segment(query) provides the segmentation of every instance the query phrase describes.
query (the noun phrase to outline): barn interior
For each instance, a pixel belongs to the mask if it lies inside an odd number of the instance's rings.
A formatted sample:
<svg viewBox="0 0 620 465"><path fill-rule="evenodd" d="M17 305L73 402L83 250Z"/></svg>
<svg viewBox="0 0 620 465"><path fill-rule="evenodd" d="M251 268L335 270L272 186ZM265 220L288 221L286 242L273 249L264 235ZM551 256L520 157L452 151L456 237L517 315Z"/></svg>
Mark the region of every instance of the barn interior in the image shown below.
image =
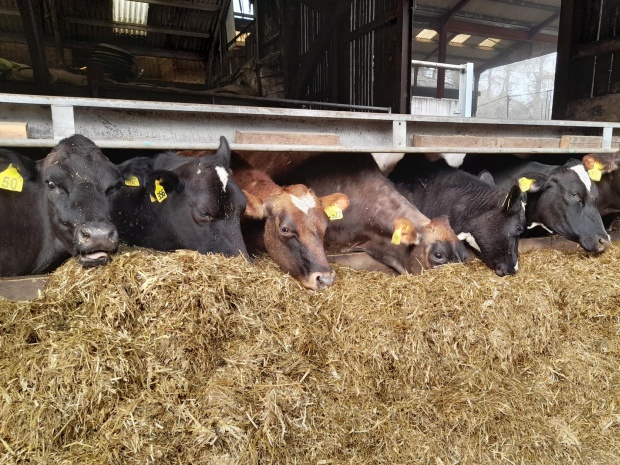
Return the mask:
<svg viewBox="0 0 620 465"><path fill-rule="evenodd" d="M134 99L139 100L235 104L297 108L348 108L409 114L411 95L454 98L456 90L441 68L430 79L411 71L410 59L453 64L473 63L476 84L481 73L491 68L555 52L559 35L560 0L333 0L244 0L149 0L142 2L127 0L108 0L86 3L75 0L2 0L0 7L0 58L4 59L0 89L10 93Z"/></svg>

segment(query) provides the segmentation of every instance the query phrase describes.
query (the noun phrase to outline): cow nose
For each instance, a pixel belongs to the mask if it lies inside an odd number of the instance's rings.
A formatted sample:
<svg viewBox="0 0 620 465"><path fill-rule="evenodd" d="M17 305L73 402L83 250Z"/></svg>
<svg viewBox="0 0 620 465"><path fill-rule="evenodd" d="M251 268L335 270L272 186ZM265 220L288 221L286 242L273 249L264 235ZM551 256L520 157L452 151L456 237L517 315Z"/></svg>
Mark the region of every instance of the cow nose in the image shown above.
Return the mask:
<svg viewBox="0 0 620 465"><path fill-rule="evenodd" d="M76 231L76 238L77 242L81 247L88 248L92 248L98 246L104 246L105 249L114 248L118 245L118 231L114 225L105 223L93 223L81 226Z"/></svg>
<svg viewBox="0 0 620 465"><path fill-rule="evenodd" d="M611 242L609 236L605 237L601 236L599 236L596 246L596 253L600 253L606 250L609 246Z"/></svg>
<svg viewBox="0 0 620 465"><path fill-rule="evenodd" d="M500 264L495 267L495 272L497 276L502 277L508 275L512 275L516 273L516 269L513 267L506 264Z"/></svg>
<svg viewBox="0 0 620 465"><path fill-rule="evenodd" d="M330 286L334 283L336 276L336 272L330 269L329 271L321 272L315 272L310 274L307 283L307 287L312 290L320 290L326 288Z"/></svg>

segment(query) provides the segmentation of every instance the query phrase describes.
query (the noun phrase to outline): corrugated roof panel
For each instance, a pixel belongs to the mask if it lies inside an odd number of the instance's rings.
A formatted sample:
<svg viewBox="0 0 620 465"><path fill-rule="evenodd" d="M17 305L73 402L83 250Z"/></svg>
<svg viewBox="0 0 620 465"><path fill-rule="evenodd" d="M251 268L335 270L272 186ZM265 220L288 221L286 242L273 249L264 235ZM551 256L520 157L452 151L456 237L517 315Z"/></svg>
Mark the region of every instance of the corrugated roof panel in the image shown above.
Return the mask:
<svg viewBox="0 0 620 465"><path fill-rule="evenodd" d="M149 7L149 3L138 2L130 0L113 0L113 22L125 23L135 25L146 25L147 21L147 16ZM145 36L147 31L127 28L117 28L115 27L113 32L128 35Z"/></svg>

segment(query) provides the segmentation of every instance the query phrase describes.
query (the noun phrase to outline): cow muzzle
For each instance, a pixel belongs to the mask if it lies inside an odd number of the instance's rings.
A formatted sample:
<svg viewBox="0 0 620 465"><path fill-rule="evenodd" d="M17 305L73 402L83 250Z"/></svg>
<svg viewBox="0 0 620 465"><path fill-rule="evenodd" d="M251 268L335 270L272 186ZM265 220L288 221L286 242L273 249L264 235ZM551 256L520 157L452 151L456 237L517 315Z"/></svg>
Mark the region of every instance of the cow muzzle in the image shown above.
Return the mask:
<svg viewBox="0 0 620 465"><path fill-rule="evenodd" d="M75 242L78 262L85 268L106 265L111 259L110 255L118 249L119 240L117 228L110 223L102 222L91 222L78 227L75 233Z"/></svg>
<svg viewBox="0 0 620 465"><path fill-rule="evenodd" d="M334 283L336 276L336 272L330 269L329 271L320 272L316 272L309 274L307 278L300 281L303 286L307 289L313 291L318 291L326 288L330 286Z"/></svg>
<svg viewBox="0 0 620 465"><path fill-rule="evenodd" d="M606 233L603 235L597 234L590 240L585 241L581 239L579 242L582 248L589 252L594 253L601 253L605 251L611 243L610 236Z"/></svg>

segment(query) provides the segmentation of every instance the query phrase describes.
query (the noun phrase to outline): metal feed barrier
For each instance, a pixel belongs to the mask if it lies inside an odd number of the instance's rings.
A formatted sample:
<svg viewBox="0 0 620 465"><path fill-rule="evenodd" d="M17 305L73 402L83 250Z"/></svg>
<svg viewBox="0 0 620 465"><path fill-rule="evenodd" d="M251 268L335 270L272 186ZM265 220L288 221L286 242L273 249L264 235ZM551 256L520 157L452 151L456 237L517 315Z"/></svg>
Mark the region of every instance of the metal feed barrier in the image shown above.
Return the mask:
<svg viewBox="0 0 620 465"><path fill-rule="evenodd" d="M0 138L0 147L52 147L61 139L75 133L81 133L103 148L148 149L216 149L221 135L228 138L234 150L269 151L389 152L430 153L453 152L482 153L582 153L615 151L620 143L620 123L571 121L501 121L477 118L443 117L344 111L267 108L255 106L234 106L39 96L0 93L0 122L26 122L28 127L27 138Z"/></svg>

